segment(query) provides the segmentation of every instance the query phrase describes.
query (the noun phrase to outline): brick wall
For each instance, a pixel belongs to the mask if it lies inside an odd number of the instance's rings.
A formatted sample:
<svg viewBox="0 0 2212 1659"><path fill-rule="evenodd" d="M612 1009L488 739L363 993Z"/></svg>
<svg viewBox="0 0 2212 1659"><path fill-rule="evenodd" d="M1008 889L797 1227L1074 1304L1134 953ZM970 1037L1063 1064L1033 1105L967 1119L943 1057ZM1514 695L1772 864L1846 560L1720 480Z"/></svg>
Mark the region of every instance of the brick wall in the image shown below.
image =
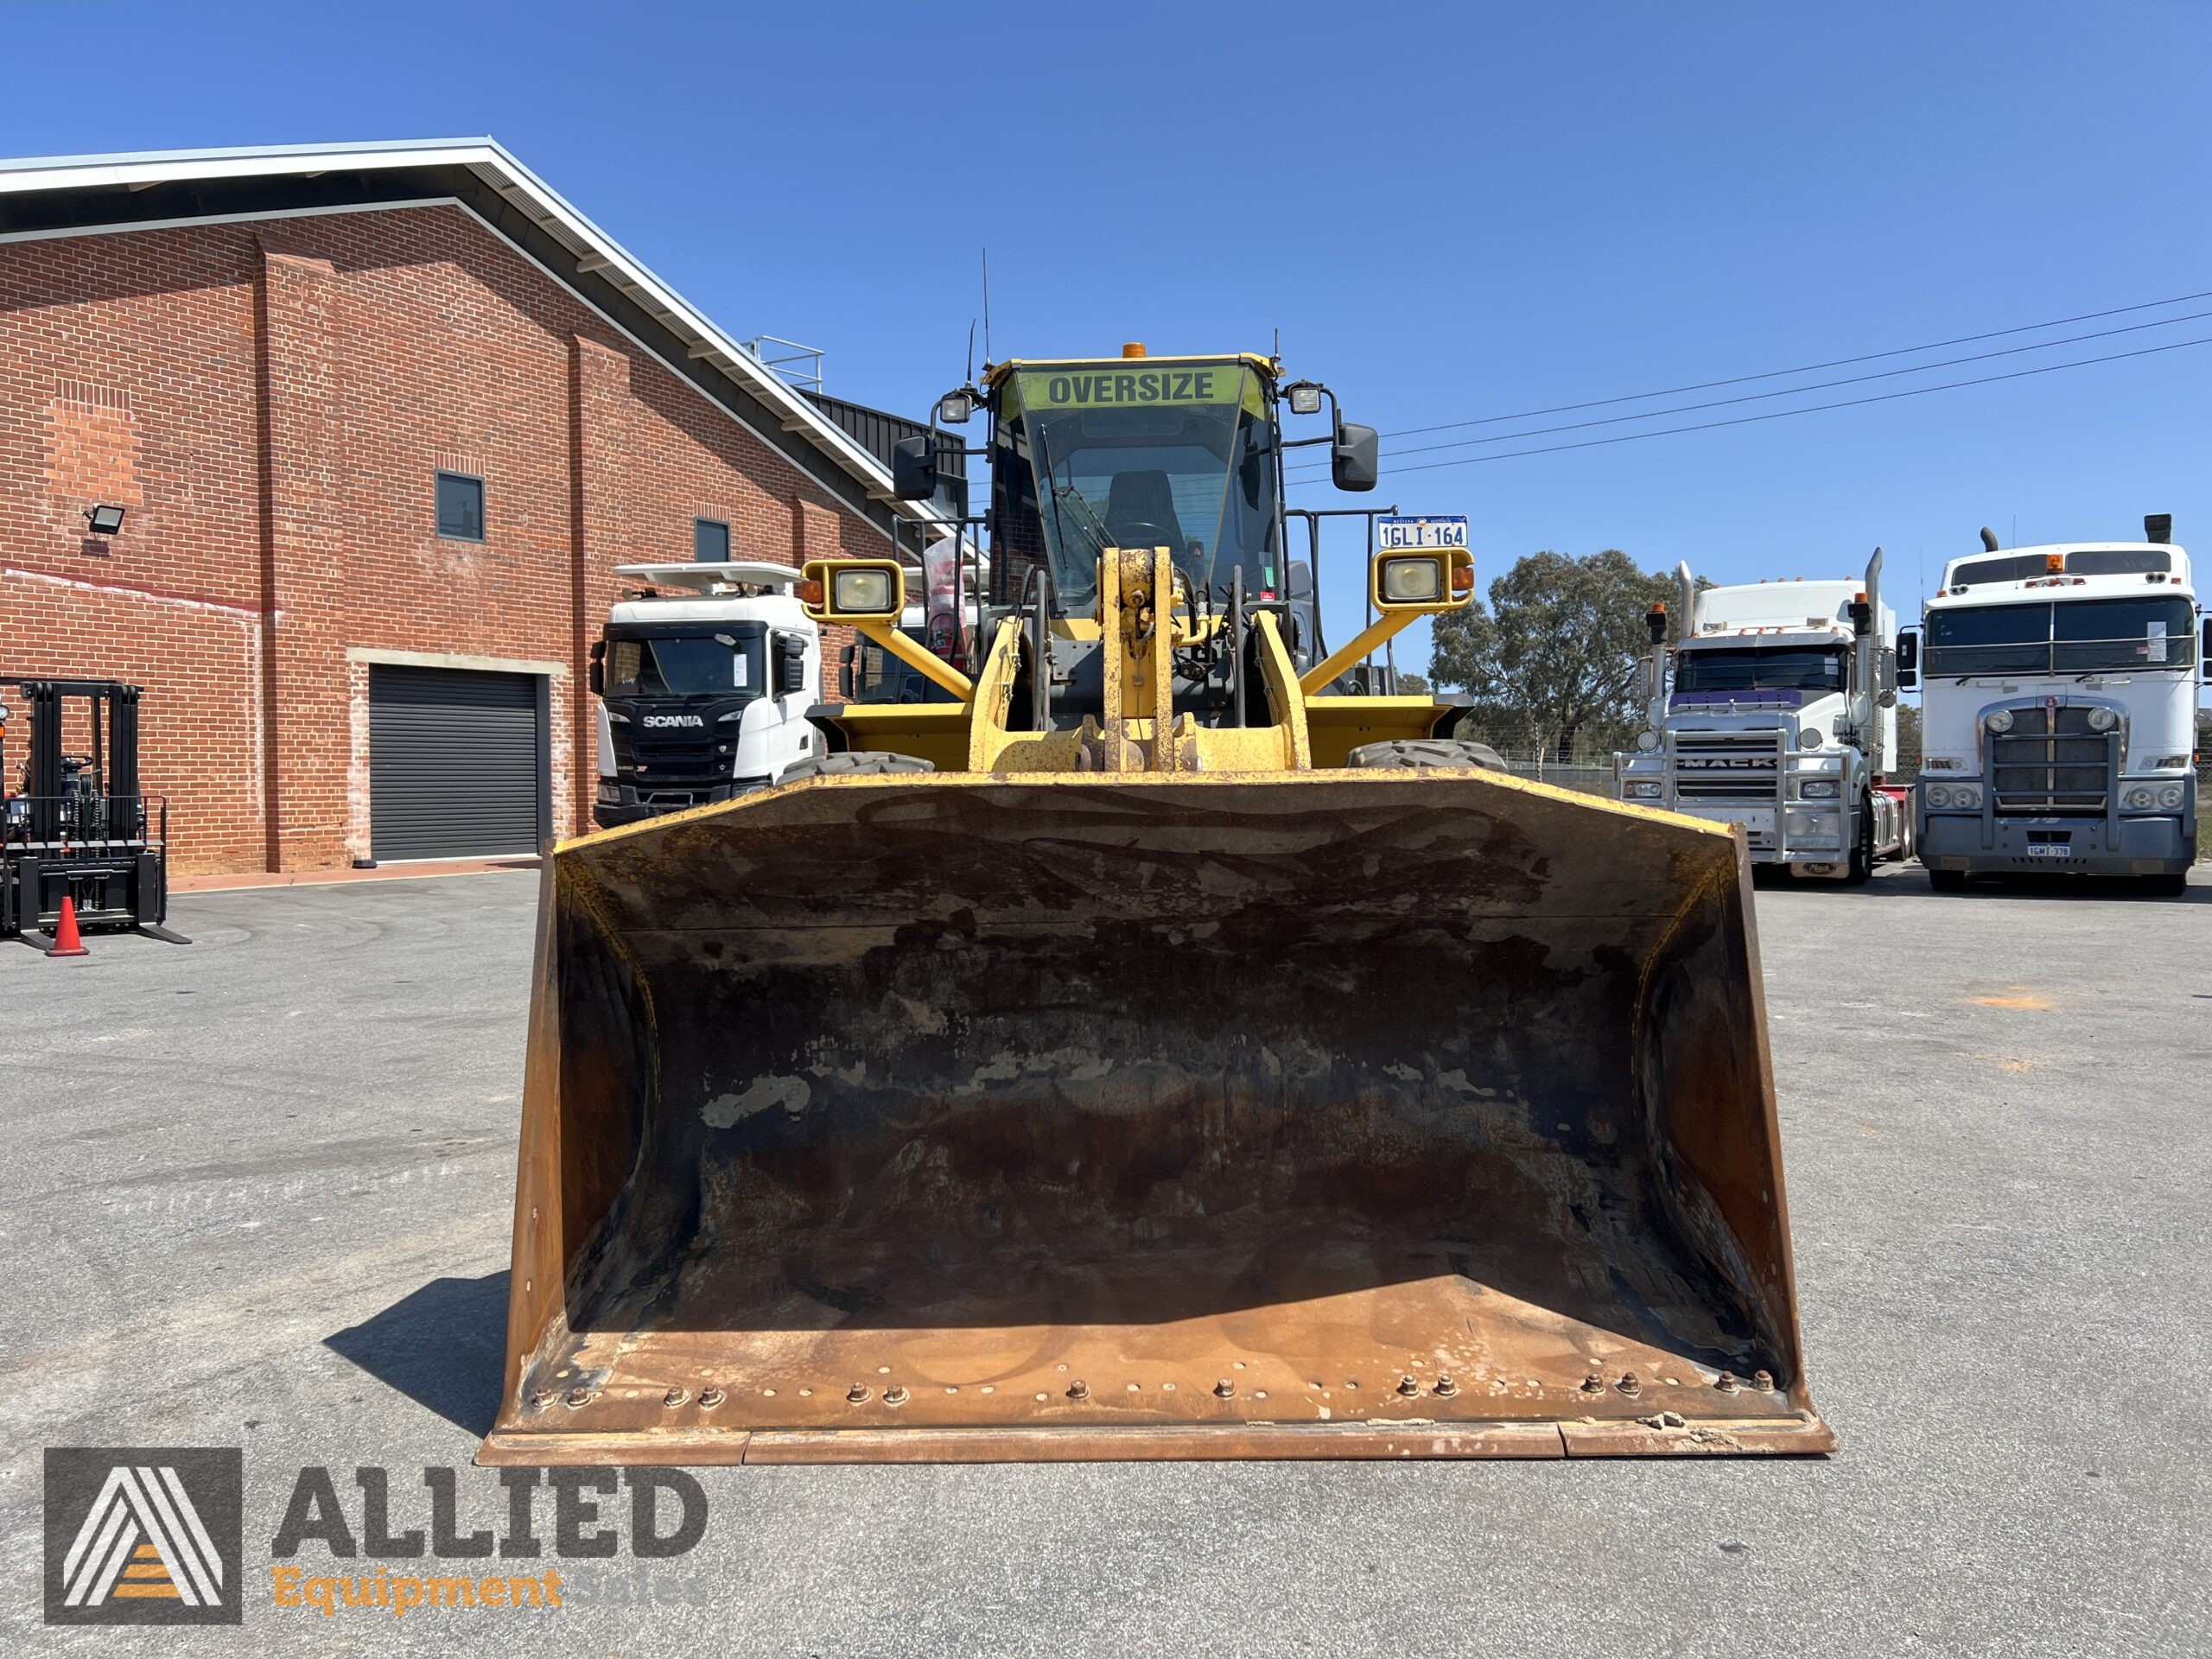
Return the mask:
<svg viewBox="0 0 2212 1659"><path fill-rule="evenodd" d="M106 676L143 683L143 787L168 795L178 872L333 868L367 847L359 736L366 679L347 652L406 651L566 665L551 687L556 829L588 829L593 741L584 652L619 589L616 563L690 558L695 517L729 522L733 556L795 561L810 553L880 554L883 540L705 397L458 207L431 207L0 245L0 673ZM442 467L485 479L486 536L479 544L435 536L433 478ZM82 511L98 500L129 506L124 533L107 542L87 536Z"/></svg>

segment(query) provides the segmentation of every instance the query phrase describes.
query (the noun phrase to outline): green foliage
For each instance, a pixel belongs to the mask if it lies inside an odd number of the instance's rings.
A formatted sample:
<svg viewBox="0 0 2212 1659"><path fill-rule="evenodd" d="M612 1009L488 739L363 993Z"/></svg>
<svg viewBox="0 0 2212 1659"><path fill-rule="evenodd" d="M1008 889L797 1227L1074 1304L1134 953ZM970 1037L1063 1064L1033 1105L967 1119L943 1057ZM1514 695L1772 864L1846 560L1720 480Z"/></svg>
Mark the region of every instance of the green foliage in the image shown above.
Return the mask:
<svg viewBox="0 0 2212 1659"><path fill-rule="evenodd" d="M1395 677L1397 696L1431 696L1433 690L1429 678L1407 670L1399 670Z"/></svg>
<svg viewBox="0 0 2212 1659"><path fill-rule="evenodd" d="M1560 755L1602 753L1628 743L1641 725L1649 644L1644 617L1651 604L1674 599L1672 578L1643 571L1622 550L1608 550L1579 558L1548 550L1525 556L1490 585L1488 603L1436 618L1430 677L1465 691L1475 700L1475 722L1496 741Z"/></svg>

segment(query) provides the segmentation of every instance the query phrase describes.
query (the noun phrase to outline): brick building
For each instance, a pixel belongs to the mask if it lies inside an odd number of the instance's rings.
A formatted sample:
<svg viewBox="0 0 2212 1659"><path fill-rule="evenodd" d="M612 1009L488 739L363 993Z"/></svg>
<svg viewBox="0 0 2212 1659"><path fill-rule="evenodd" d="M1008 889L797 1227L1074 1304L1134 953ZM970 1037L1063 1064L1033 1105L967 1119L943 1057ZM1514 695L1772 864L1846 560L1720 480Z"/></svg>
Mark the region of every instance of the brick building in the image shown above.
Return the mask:
<svg viewBox="0 0 2212 1659"><path fill-rule="evenodd" d="M731 558L912 550L932 511L891 500L885 458L848 432L874 429L792 390L488 140L382 146L207 152L0 164L0 676L99 675L143 685L143 787L168 796L175 871L309 870L426 849L423 827L378 817L378 779L397 798L397 766L452 767L454 788L495 775L532 797L524 815L456 822L430 852L512 852L588 828L594 771L586 652L618 590L617 563L684 559L726 543ZM480 751L422 749L407 712L442 709ZM85 513L99 503L126 508L119 534L92 536Z"/></svg>

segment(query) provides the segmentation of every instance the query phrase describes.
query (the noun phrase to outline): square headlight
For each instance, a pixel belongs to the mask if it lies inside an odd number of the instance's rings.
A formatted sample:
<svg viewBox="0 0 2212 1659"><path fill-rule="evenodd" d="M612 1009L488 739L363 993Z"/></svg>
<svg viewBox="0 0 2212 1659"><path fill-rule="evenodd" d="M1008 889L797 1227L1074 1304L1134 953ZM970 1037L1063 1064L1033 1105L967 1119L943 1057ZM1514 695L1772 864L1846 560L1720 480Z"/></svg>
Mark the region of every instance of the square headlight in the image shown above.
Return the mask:
<svg viewBox="0 0 2212 1659"><path fill-rule="evenodd" d="M861 569L838 572L835 579L834 599L836 611L849 614L886 613L892 608L892 579L890 572L878 569Z"/></svg>
<svg viewBox="0 0 2212 1659"><path fill-rule="evenodd" d="M1407 556L1382 561L1378 581L1378 591L1384 601L1395 603L1433 603L1443 599L1445 592L1445 568L1442 561L1430 556Z"/></svg>

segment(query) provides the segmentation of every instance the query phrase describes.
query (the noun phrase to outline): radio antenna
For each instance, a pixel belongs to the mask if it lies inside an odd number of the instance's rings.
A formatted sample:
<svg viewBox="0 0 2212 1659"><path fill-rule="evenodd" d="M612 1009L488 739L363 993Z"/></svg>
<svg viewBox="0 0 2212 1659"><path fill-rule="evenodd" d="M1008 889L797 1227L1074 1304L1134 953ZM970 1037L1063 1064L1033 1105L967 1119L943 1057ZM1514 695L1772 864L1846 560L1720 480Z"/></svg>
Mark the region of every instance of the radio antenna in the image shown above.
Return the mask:
<svg viewBox="0 0 2212 1659"><path fill-rule="evenodd" d="M976 335L976 321L972 318L968 339L967 369L963 385L972 385L974 380L974 365L973 351Z"/></svg>
<svg viewBox="0 0 2212 1659"><path fill-rule="evenodd" d="M987 365L992 359L990 338L988 250L987 245L982 250L982 321Z"/></svg>

